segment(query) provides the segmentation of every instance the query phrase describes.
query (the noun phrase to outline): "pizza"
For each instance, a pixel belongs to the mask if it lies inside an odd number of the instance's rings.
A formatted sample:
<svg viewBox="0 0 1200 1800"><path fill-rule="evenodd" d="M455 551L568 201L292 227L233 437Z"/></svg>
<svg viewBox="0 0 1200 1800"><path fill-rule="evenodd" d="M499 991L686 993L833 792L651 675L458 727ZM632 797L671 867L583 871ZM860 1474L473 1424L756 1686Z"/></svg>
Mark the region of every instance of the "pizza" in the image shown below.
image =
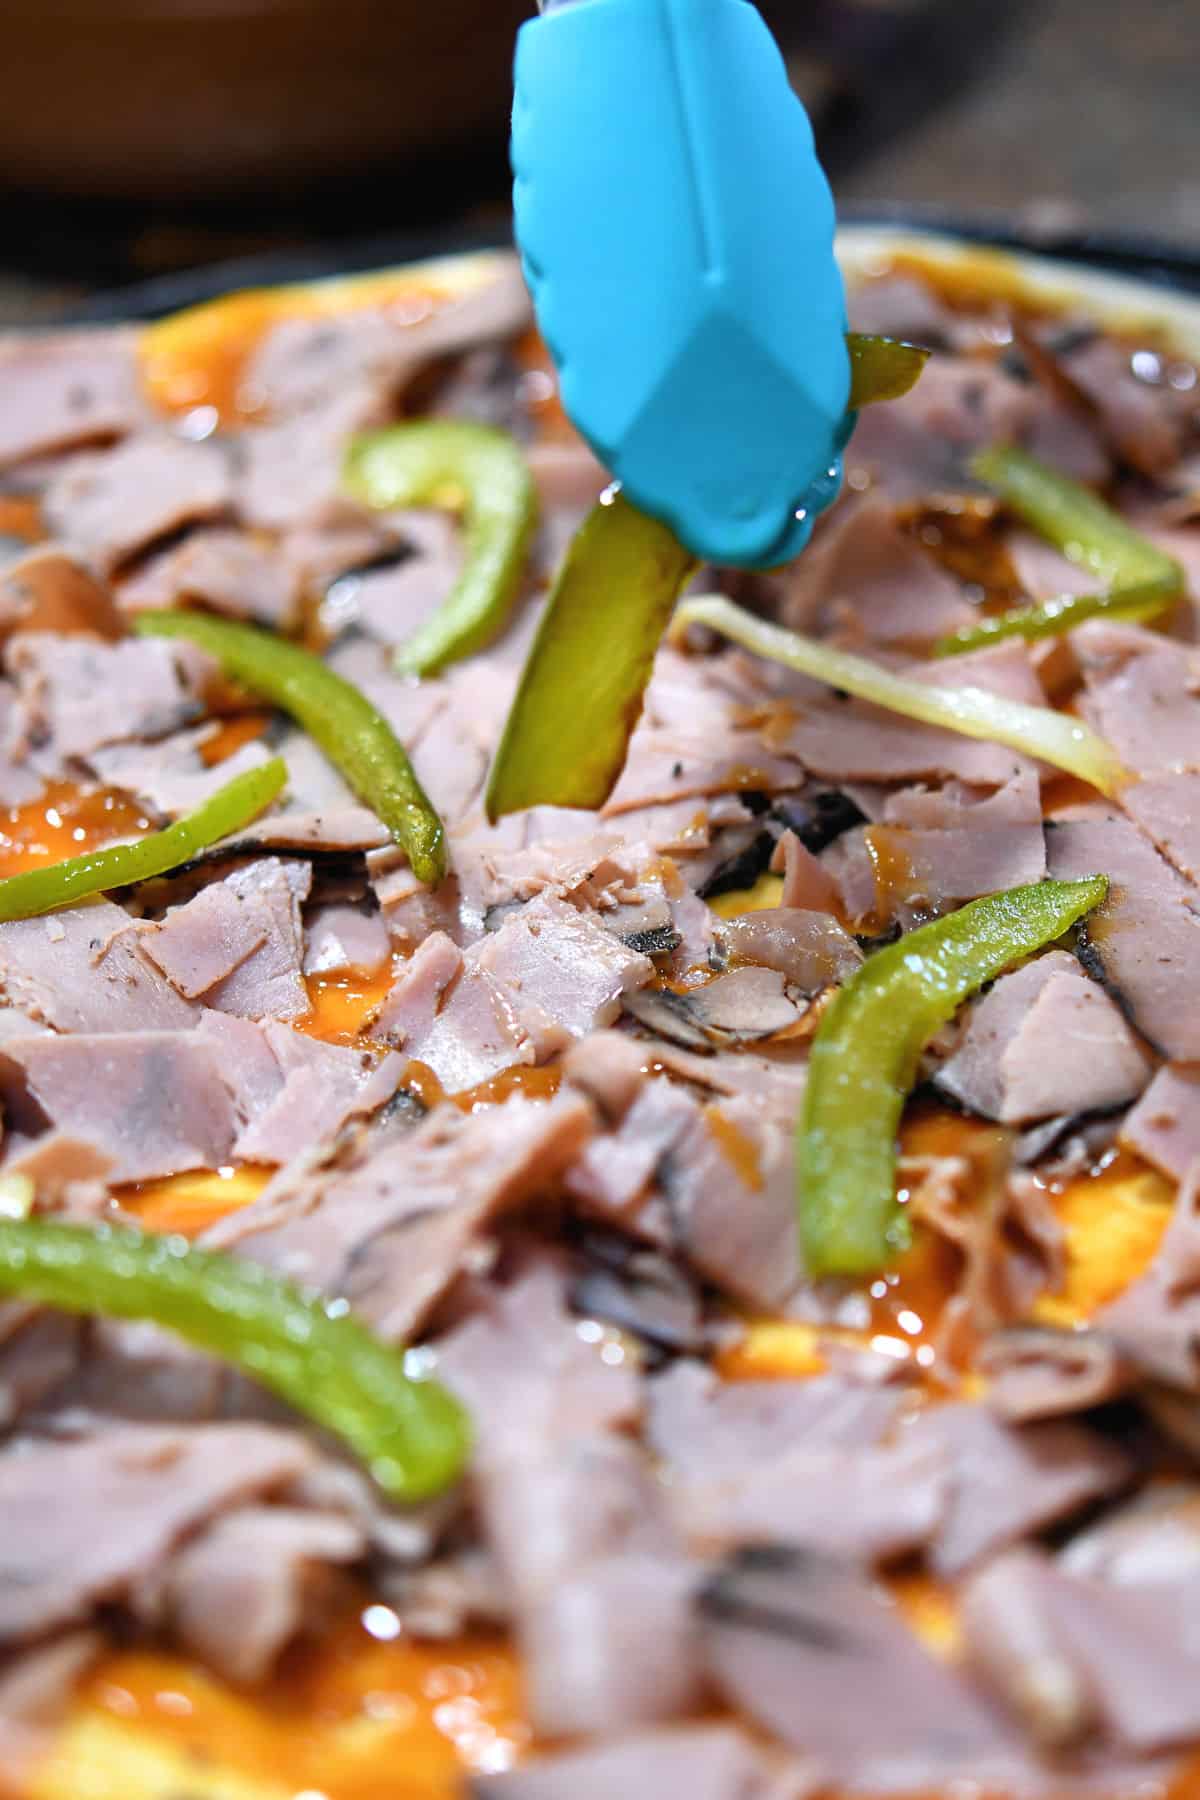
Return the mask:
<svg viewBox="0 0 1200 1800"><path fill-rule="evenodd" d="M851 230L840 240L853 328L932 352L910 392L861 413L839 498L797 564L764 574L702 570L639 689L603 801L494 805L496 754L609 477L571 430L514 260L490 254L226 298L147 326L9 336L0 347L0 1401L0 1787L23 1800L784 1800L784 1796L1189 1796L1200 1784L1197 1185L1200 1174L1200 308L1164 292L904 234ZM626 641L621 583L599 579L588 667L539 699L525 767L548 796ZM887 1184L873 1240L856 1213L873 1155Z"/></svg>

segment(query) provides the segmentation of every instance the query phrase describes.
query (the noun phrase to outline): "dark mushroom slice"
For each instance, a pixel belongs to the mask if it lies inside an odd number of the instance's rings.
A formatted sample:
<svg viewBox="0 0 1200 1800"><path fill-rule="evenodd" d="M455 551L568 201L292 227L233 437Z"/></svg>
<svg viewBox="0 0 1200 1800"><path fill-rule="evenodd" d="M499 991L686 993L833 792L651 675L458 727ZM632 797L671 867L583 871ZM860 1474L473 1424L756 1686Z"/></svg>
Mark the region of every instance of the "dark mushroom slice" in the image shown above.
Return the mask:
<svg viewBox="0 0 1200 1800"><path fill-rule="evenodd" d="M863 962L862 953L855 941L830 915L796 908L774 908L746 914L722 921L717 927L717 939L727 958L773 970L784 976L789 987L811 997L842 981Z"/></svg>
<svg viewBox="0 0 1200 1800"><path fill-rule="evenodd" d="M685 1048L703 1051L765 1041L791 1030L805 1014L806 1004L790 995L782 973L748 964L720 974L703 986L682 993L669 990L644 990L625 999L625 1010L650 1030Z"/></svg>

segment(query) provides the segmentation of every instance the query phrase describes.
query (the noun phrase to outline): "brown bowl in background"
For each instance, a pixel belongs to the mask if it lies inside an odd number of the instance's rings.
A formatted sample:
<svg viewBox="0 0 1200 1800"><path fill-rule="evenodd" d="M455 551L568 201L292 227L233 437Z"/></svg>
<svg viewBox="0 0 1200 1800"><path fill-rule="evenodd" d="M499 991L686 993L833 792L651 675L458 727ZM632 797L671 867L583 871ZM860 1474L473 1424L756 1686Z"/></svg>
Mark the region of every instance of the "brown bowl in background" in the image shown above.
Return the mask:
<svg viewBox="0 0 1200 1800"><path fill-rule="evenodd" d="M516 28L534 10L532 0L10 0L0 9L6 82L0 117L0 179L10 186L92 198L187 200L336 183L427 149L435 152L505 128L511 92L511 59Z"/></svg>

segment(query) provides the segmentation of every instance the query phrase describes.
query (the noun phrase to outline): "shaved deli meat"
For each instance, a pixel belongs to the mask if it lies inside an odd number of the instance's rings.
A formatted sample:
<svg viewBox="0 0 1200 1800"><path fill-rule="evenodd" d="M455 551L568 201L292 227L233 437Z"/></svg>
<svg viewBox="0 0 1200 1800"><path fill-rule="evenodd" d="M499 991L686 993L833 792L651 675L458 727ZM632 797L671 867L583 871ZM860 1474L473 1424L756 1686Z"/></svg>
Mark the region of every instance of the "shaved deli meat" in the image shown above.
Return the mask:
<svg viewBox="0 0 1200 1800"><path fill-rule="evenodd" d="M142 1315L76 1317L12 1297L0 1315L0 1790L37 1800L142 1797L470 1800L886 1800L1194 1799L1200 1785L1194 1606L1199 1570L1200 680L1191 607L940 657L938 643L1012 610L1096 585L981 485L972 458L1011 445L1090 491L1187 570L1200 566L1200 525L1188 509L1200 445L1191 387L1141 378L1136 353L1166 352L1063 296L1053 305L986 271L960 283L903 256L852 289L854 326L928 346L926 374L900 401L867 408L846 452L847 488L786 570L704 570L702 589L806 638L816 661L942 693L967 686L1095 749L1104 794L1018 746L915 720L731 642L700 621L660 645L620 779L598 809L538 805L489 823L488 777L556 565L609 478L565 424L515 259L492 257L223 300L145 330L12 335L0 348L0 485L38 521L0 565L0 880L159 830L277 755L287 784L253 821L158 877L0 926L0 1221L65 1222L119 1246L138 1223L171 1258L198 1246L304 1292L304 1318L362 1324L411 1385L435 1381L471 1425L458 1478L411 1504L260 1382ZM810 1053L826 1017L886 945L912 962L966 903L1093 877L1098 902L1068 932L1004 966L915 1053L896 1154L896 1229L877 1274L816 1277L797 1224ZM506 431L541 500L510 619L488 647L418 680L396 658L455 590L473 555L465 491L368 511L342 477L359 434L423 417ZM401 744L444 831L448 874L421 870L296 721L240 688L185 639L139 635L155 608L225 615L300 646L360 691ZM843 1083L870 1110L852 1053Z"/></svg>

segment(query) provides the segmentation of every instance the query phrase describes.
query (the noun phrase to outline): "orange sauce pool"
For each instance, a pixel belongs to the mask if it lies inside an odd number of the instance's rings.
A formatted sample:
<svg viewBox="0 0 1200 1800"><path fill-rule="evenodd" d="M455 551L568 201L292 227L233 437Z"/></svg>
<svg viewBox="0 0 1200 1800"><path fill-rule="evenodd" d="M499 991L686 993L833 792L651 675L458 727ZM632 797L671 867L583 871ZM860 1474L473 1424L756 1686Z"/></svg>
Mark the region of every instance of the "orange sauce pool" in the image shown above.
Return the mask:
<svg viewBox="0 0 1200 1800"><path fill-rule="evenodd" d="M847 1311L853 1322L823 1332L810 1325L765 1318L749 1320L744 1337L721 1355L719 1366L726 1379L786 1379L822 1372L828 1365L821 1346L832 1339L874 1349L908 1363L915 1379L937 1374L940 1326L946 1305L955 1292L961 1265L957 1251L936 1232L917 1226L912 1245L892 1269L852 1295ZM1131 1153L1123 1150L1094 1170L1049 1191L1065 1237L1065 1277L1060 1291L1045 1294L1034 1304L1033 1318L1068 1329L1078 1327L1146 1271L1159 1246L1174 1205L1175 1186ZM997 1151L998 1129L942 1109L927 1108L910 1115L901 1131L901 1151L906 1156L963 1156L973 1164L981 1189Z"/></svg>
<svg viewBox="0 0 1200 1800"><path fill-rule="evenodd" d="M248 360L272 326L286 320L330 320L377 307L387 307L400 323L418 324L439 307L480 285L481 274L454 266L399 269L270 289L247 290L193 307L144 328L140 340L142 380L151 401L165 412L176 413L209 406L222 418L235 423L253 420L263 401L247 389L243 378Z"/></svg>
<svg viewBox="0 0 1200 1800"><path fill-rule="evenodd" d="M375 971L339 971L306 977L310 1011L296 1022L297 1028L308 1035L333 1043L349 1044L361 1042L368 1033L369 1024L387 996L397 971L394 963L390 960Z"/></svg>
<svg viewBox="0 0 1200 1800"><path fill-rule="evenodd" d="M31 545L46 535L40 502L32 495L0 494L0 535L21 539Z"/></svg>
<svg viewBox="0 0 1200 1800"><path fill-rule="evenodd" d="M33 868L51 865L116 841L142 835L154 828L133 799L120 792L103 789L82 790L70 783L51 783L37 801L22 806L0 809L0 879Z"/></svg>
<svg viewBox="0 0 1200 1800"><path fill-rule="evenodd" d="M226 760L245 744L260 739L265 733L270 717L269 713L253 711L238 714L220 721L214 733L200 747L200 754L204 762L210 766L215 766Z"/></svg>
<svg viewBox="0 0 1200 1800"><path fill-rule="evenodd" d="M192 1238L257 1199L275 1171L259 1165L231 1165L219 1170L200 1170L128 1185L114 1190L114 1196L122 1210L133 1215L143 1230Z"/></svg>
<svg viewBox="0 0 1200 1800"><path fill-rule="evenodd" d="M464 1112L471 1113L500 1105L514 1095L537 1100L550 1100L560 1089L563 1071L559 1065L536 1066L514 1065L473 1088L448 1096L435 1073L425 1063L410 1061L405 1069L401 1084L430 1109L448 1100Z"/></svg>
<svg viewBox="0 0 1200 1800"><path fill-rule="evenodd" d="M421 1646L401 1637L373 1637L368 1626L385 1634L399 1627L394 1613L378 1605L342 1628L319 1650L294 1653L281 1675L262 1690L240 1692L179 1659L148 1653L118 1653L105 1658L85 1681L69 1727L36 1777L30 1800L118 1799L118 1787L96 1784L95 1758L117 1767L125 1746L157 1750L163 1761L155 1798L194 1796L199 1800L295 1800L301 1795L330 1800L460 1800L465 1770L498 1771L513 1765L529 1741L517 1657L501 1640L481 1636Z"/></svg>

